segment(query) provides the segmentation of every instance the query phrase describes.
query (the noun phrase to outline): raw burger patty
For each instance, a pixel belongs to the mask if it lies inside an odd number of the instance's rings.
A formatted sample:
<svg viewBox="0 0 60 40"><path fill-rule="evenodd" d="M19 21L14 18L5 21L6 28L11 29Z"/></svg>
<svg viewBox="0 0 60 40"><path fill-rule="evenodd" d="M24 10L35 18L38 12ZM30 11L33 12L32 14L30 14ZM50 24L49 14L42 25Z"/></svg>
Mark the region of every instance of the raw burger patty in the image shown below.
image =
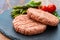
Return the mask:
<svg viewBox="0 0 60 40"><path fill-rule="evenodd" d="M45 31L46 29L46 25L40 23L28 18L27 15L20 15L14 18L16 19L13 20L13 24L16 31L22 34L27 35L32 35L41 33Z"/></svg>
<svg viewBox="0 0 60 40"><path fill-rule="evenodd" d="M39 9L31 8L30 7L27 11L27 13L28 17L29 17L35 20L44 24L52 26L56 26L59 22L59 19L55 16L52 14Z"/></svg>

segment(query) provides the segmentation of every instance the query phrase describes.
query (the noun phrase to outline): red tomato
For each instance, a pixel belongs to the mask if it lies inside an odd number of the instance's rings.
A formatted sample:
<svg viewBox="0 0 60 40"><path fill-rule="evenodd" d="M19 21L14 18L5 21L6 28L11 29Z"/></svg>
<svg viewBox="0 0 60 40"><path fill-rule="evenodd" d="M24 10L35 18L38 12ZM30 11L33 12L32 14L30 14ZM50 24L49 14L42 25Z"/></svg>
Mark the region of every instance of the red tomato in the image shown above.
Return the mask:
<svg viewBox="0 0 60 40"><path fill-rule="evenodd" d="M56 6L54 4L50 4L49 6L48 4L48 12L52 12L51 13L55 11L56 10Z"/></svg>
<svg viewBox="0 0 60 40"><path fill-rule="evenodd" d="M47 6L40 6L42 7L38 7L38 8L43 10L46 11L47 11Z"/></svg>

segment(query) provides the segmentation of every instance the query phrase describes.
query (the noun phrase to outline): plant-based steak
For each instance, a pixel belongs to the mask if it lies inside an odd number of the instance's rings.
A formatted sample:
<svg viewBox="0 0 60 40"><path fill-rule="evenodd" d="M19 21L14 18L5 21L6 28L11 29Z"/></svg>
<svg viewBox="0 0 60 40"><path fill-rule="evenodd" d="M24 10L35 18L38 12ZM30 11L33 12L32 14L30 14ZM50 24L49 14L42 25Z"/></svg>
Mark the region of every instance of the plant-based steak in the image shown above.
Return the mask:
<svg viewBox="0 0 60 40"><path fill-rule="evenodd" d="M46 29L46 25L40 23L33 20L27 17L29 16L26 15L20 15L16 17L15 18L13 21L14 28L16 31L17 32L18 32L25 35L32 35L41 33L45 31Z"/></svg>
<svg viewBox="0 0 60 40"><path fill-rule="evenodd" d="M27 14L29 18L33 18L32 19L37 21L43 24L50 25L51 26L55 26L59 23L59 19L55 16L52 14L48 12L46 12L40 9L30 8L27 10Z"/></svg>

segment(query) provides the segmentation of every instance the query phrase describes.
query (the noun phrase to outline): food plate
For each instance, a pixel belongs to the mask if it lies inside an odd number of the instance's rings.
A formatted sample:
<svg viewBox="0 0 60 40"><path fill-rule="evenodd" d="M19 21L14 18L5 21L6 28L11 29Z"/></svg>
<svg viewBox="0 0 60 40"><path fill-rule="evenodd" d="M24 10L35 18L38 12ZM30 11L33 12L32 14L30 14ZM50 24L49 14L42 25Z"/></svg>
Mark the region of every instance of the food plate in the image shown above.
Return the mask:
<svg viewBox="0 0 60 40"><path fill-rule="evenodd" d="M0 32L2 33L13 40L60 40L60 23L56 26L58 27L53 28L49 27L47 29L44 33L32 36L25 36L21 34L15 32L14 28L13 27L12 21L13 19L12 20L11 16L10 12L11 14L11 8L10 10L6 10L4 13L0 14ZM60 12L60 10L56 10L58 11L59 14Z"/></svg>

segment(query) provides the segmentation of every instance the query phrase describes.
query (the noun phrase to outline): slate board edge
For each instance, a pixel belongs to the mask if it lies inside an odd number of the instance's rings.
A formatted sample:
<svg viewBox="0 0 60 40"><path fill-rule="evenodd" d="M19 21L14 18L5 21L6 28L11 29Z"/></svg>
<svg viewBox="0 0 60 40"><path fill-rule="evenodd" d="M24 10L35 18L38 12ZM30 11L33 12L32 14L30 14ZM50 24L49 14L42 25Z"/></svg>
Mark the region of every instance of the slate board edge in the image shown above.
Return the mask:
<svg viewBox="0 0 60 40"><path fill-rule="evenodd" d="M16 38L11 36L7 36L9 35L7 34L1 29L0 28L0 32L4 35L12 40L19 40Z"/></svg>
<svg viewBox="0 0 60 40"><path fill-rule="evenodd" d="M21 40L17 38L7 34L0 28L0 32L5 36L11 39L12 40ZM7 11L11 11L13 9L8 9L10 10L6 10L3 12Z"/></svg>

